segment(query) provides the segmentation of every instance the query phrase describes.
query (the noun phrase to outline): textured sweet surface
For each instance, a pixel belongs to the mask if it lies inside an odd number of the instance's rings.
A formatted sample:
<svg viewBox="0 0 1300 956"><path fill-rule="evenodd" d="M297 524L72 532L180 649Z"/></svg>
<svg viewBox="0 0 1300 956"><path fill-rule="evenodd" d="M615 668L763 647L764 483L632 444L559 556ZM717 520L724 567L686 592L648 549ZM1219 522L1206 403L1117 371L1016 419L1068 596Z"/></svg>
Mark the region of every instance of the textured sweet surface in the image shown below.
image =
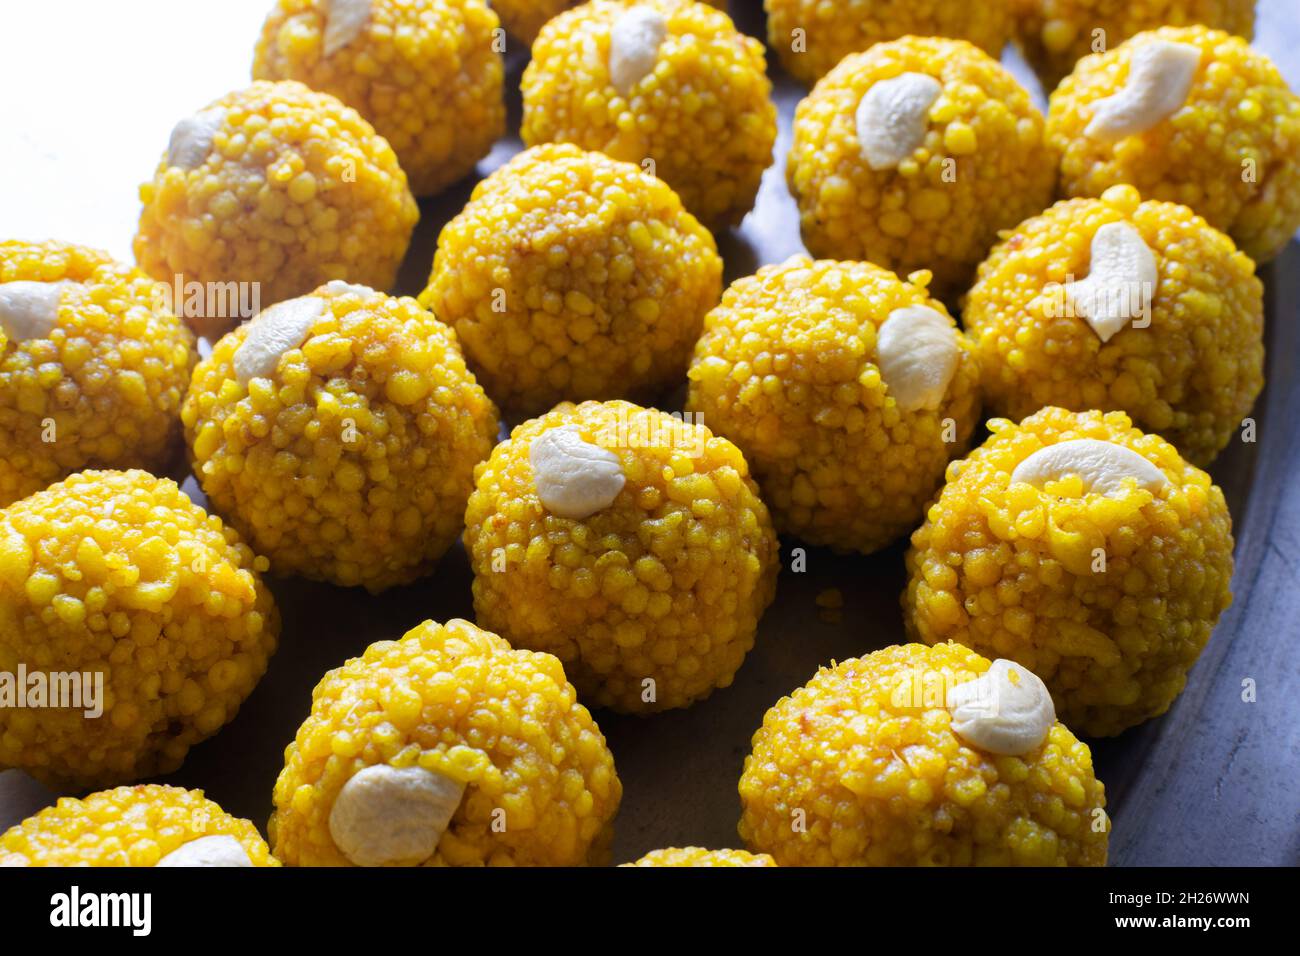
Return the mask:
<svg viewBox="0 0 1300 956"><path fill-rule="evenodd" d="M531 44L547 21L575 4L578 0L491 0L493 9L498 15L505 28L511 35L527 44Z"/></svg>
<svg viewBox="0 0 1300 956"><path fill-rule="evenodd" d="M298 80L313 89L331 94L359 111L391 145L416 196L434 194L467 174L505 132L502 59L495 32L500 26L496 15L483 0L356 0L348 5L335 0L277 0L263 26L254 54L253 77L260 80ZM349 28L331 41L331 27L341 22ZM363 21L346 15L351 6L365 14Z"/></svg>
<svg viewBox="0 0 1300 956"><path fill-rule="evenodd" d="M973 353L941 304L929 297L923 281L906 282L870 263L815 261L800 256L735 282L707 318L690 372L689 408L744 450L779 529L808 542L843 550L874 551L913 529L940 482L949 459L963 452L979 415L978 372ZM931 308L950 325L959 355L942 400L931 409L902 410L882 375L877 352L880 328L897 309Z"/></svg>
<svg viewBox="0 0 1300 956"><path fill-rule="evenodd" d="M574 865L607 863L613 821L623 792L603 736L567 681L560 661L548 654L512 649L503 639L464 621L454 620L442 625L428 620L397 640L373 643L363 655L326 674L315 688L311 713L285 751L285 765L275 786L270 835L276 857L288 865L349 865L330 837L329 816L340 790L361 769L385 764L395 768L421 767L466 783L466 793L433 855L419 865Z"/></svg>
<svg viewBox="0 0 1300 956"><path fill-rule="evenodd" d="M1042 745L1020 756L1000 756L972 747L953 731L951 715L944 705L946 692L987 672L991 662L958 644L893 646L822 669L808 683L772 706L755 735L739 787L743 810L738 832L751 850L770 853L778 865L1033 865L1105 865L1109 830L1103 784L1095 778L1090 750L1063 723L1054 723Z"/></svg>
<svg viewBox="0 0 1300 956"><path fill-rule="evenodd" d="M172 312L159 306L157 285L138 270L112 261L104 252L52 240L40 243L0 242L0 282L64 283L54 322L44 336L12 341L0 328L0 507L22 498L81 468L91 467L141 467L164 471L180 452L179 407L197 357L194 338Z"/></svg>
<svg viewBox="0 0 1300 956"><path fill-rule="evenodd" d="M83 788L120 783L176 770L189 748L230 721L264 672L279 635L279 616L259 574L267 568L237 534L183 496L174 482L139 471L79 473L0 511L0 670L103 675L102 716L87 718L83 707L0 708L0 767L19 767L50 786Z"/></svg>
<svg viewBox="0 0 1300 956"><path fill-rule="evenodd" d="M310 295L320 309L300 345L283 352L269 377L253 377L244 385L236 374L240 352L261 318L224 336L198 368L181 412L197 478L216 509L239 528L276 571L379 591L426 574L459 534L474 467L490 452L498 427L495 407L467 370L454 333L409 297L395 298L364 288L326 285Z"/></svg>
<svg viewBox="0 0 1300 956"><path fill-rule="evenodd" d="M752 854L742 850L725 849L721 850L709 850L698 847L673 847L651 851L632 863L621 864L626 867L775 867L775 862L766 854Z"/></svg>
<svg viewBox="0 0 1300 956"><path fill-rule="evenodd" d="M134 254L144 272L170 284L178 273L187 282L257 282L262 306L309 292L323 282L341 278L385 290L392 285L419 213L391 146L354 110L328 94L315 92L295 81L257 82L209 105L225 111L206 157L192 168L173 167L164 155L151 181L139 187L143 208L134 242ZM230 323L207 316L203 327L224 330Z"/></svg>
<svg viewBox="0 0 1300 956"><path fill-rule="evenodd" d="M769 42L787 71L810 87L850 53L862 51L877 43L897 39L906 35L964 38L996 58L1012 34L1014 0L982 0L968 3L937 0L765 0Z"/></svg>
<svg viewBox="0 0 1300 956"><path fill-rule="evenodd" d="M690 0L648 0L650 5L596 0L554 19L538 37L522 82L524 113L521 134L525 143L570 142L640 166L652 159L654 173L676 190L684 205L704 222L717 225L735 224L752 207L763 171L771 164L777 121L761 43L738 32L724 13ZM659 13L667 33L655 52L653 70L623 92L616 88L610 64L614 26L640 9Z"/></svg>
<svg viewBox="0 0 1300 956"><path fill-rule="evenodd" d="M1260 263L1276 255L1300 224L1300 98L1289 89L1271 59L1249 47L1245 40L1200 26L1166 27L1141 33L1106 52L1084 57L1051 96L1047 127L1047 142L1061 154L1061 192L1071 196L1098 196L1117 183L1133 184L1145 198L1189 205L1215 228L1228 233L1243 251ZM1100 101L1117 93L1125 86L1134 56L1142 47L1160 40L1199 48L1202 57L1185 102L1176 112L1144 132L1113 141L1085 134Z"/></svg>
<svg viewBox="0 0 1300 956"><path fill-rule="evenodd" d="M777 539L740 450L702 426L623 402L587 403L577 406L565 402L542 417L522 423L476 472L477 487L467 507L465 541L475 575L473 587L477 620L515 645L556 654L586 702L625 712L643 713L686 706L729 684L753 643L758 619L773 597L777 570ZM618 455L626 483L612 504L581 521L549 514L539 500L528 451L532 442L552 428L575 425L585 440Z"/></svg>
<svg viewBox="0 0 1300 956"><path fill-rule="evenodd" d="M1049 93L1072 70L1079 59L1102 49L1113 48L1139 32L1165 25L1202 24L1249 40L1253 34L1256 0L1018 0L1019 6L1015 20L1018 42Z"/></svg>
<svg viewBox="0 0 1300 956"><path fill-rule="evenodd" d="M579 0L491 0L492 6L510 34L528 44L532 44L543 27L550 20L569 8L579 4ZM720 9L726 9L726 0L701 0Z"/></svg>
<svg viewBox="0 0 1300 956"><path fill-rule="evenodd" d="M933 271L935 295L950 303L965 289L999 233L1049 205L1054 191L1056 157L1043 142L1043 120L1025 91L997 61L965 41L928 37L904 37L849 56L824 77L797 108L785 177L800 209L803 241L814 256L831 259L872 261L904 275L919 268ZM930 76L942 83L942 90L929 107L925 134L919 146L894 166L874 170L863 153L857 121L860 104L874 85L906 73Z"/></svg>
<svg viewBox="0 0 1300 956"><path fill-rule="evenodd" d="M720 295L722 263L712 237L665 183L634 166L569 144L552 144L526 150L479 184L466 208L442 229L429 282L419 301L455 329L486 391L505 409L532 415L562 400L652 397L681 379L704 315Z"/></svg>
<svg viewBox="0 0 1300 956"><path fill-rule="evenodd" d="M1205 466L1230 440L1252 408L1263 384L1263 287L1249 258L1185 206L1142 199L1132 187L1116 186L1099 198L1062 201L1010 231L982 265L961 314L980 361L985 401L993 413L1017 420L1045 406L1126 410L1139 428L1160 433L1194 463ZM1100 226L1124 222L1136 229L1155 257L1158 276L1147 316L1137 315L1104 343L1084 319L1064 307L1063 284L1088 274L1091 242Z"/></svg>
<svg viewBox="0 0 1300 956"><path fill-rule="evenodd" d="M215 837L236 840L253 866L279 866L252 822L229 815L200 791L151 784L124 787L94 793L80 800L67 796L0 835L0 867L49 866L150 867L196 840Z"/></svg>
<svg viewBox="0 0 1300 956"><path fill-rule="evenodd" d="M1231 522L1221 490L1163 439L1138 431L1123 412L1070 412L1050 406L1017 424L1002 418L989 421L992 437L965 459L949 465L947 483L916 532L906 559L910 578L902 602L908 633L929 643L955 640L987 655L1012 659L1041 677L1052 692L1059 719L1082 734L1107 737L1164 712L1181 691L1221 612L1228 607L1233 566ZM1055 443L1088 438L1114 443L1136 452L1163 472L1169 483L1152 491L1130 476L1123 493L1089 493L1077 473L1038 486L1010 480L1014 469L1029 456Z"/></svg>

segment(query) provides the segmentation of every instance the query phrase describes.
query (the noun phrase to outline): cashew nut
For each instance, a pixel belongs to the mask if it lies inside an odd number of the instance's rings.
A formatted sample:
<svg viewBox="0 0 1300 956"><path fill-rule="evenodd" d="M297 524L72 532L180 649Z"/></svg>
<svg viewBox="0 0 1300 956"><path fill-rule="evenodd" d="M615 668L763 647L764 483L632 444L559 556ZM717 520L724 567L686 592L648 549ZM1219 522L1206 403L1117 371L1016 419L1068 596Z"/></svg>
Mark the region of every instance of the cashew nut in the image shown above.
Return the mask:
<svg viewBox="0 0 1300 956"><path fill-rule="evenodd" d="M270 378L274 372L283 353L301 345L306 339L314 323L325 312L325 303L319 296L309 295L279 302L258 313L249 323L245 339L235 353L233 363L237 380L244 386L255 377Z"/></svg>
<svg viewBox="0 0 1300 956"><path fill-rule="evenodd" d="M907 72L893 78L877 82L870 87L860 100L855 113L856 129L861 153L870 168L877 171L896 167L923 143L929 121L929 110L942 91L942 84L932 76L915 72Z"/></svg>
<svg viewBox="0 0 1300 956"><path fill-rule="evenodd" d="M61 297L66 288L74 283L68 281L50 282L17 280L0 283L0 327L8 339L18 341L47 338L56 323Z"/></svg>
<svg viewBox="0 0 1300 956"><path fill-rule="evenodd" d="M215 134L224 124L226 115L224 109L218 107L205 110L180 120L171 131L166 158L168 165L190 171L202 165L212 148Z"/></svg>
<svg viewBox="0 0 1300 956"><path fill-rule="evenodd" d="M335 845L350 861L359 866L418 865L431 857L460 804L466 785L441 774L416 766L398 769L386 764L376 764L360 770L347 781L338 793L329 817L329 830Z"/></svg>
<svg viewBox="0 0 1300 956"><path fill-rule="evenodd" d="M878 333L876 362L886 386L901 410L936 409L942 401L956 369L959 355L955 328L949 319L929 306L914 305L896 309L890 312Z"/></svg>
<svg viewBox="0 0 1300 956"><path fill-rule="evenodd" d="M359 284L346 282L342 280L330 280L316 292L337 296L348 294L355 294L359 296L369 296L376 291L370 287Z"/></svg>
<svg viewBox="0 0 1300 956"><path fill-rule="evenodd" d="M612 83L621 94L627 95L636 84L654 69L659 48L666 36L667 26L662 14L651 7L635 7L622 14L612 26L609 59L609 71Z"/></svg>
<svg viewBox="0 0 1300 956"><path fill-rule="evenodd" d="M370 16L371 10L370 0L326 0L326 18L323 42L324 57L329 57L346 46L360 34Z"/></svg>
<svg viewBox="0 0 1300 956"><path fill-rule="evenodd" d="M1139 488L1156 493L1168 483L1168 479L1160 469L1143 456L1125 446L1102 440L1087 438L1064 441L1039 449L1020 462L1012 472L1010 481L1027 483L1041 489L1047 482L1061 479L1070 474L1077 475L1082 481L1085 493L1119 498L1123 493L1125 479L1133 478Z"/></svg>
<svg viewBox="0 0 1300 956"><path fill-rule="evenodd" d="M243 846L231 835L213 835L198 838L187 843L161 858L154 866L160 867L253 867L252 862Z"/></svg>
<svg viewBox="0 0 1300 956"><path fill-rule="evenodd" d="M1009 660L997 658L982 676L949 689L946 708L951 712L951 729L973 747L995 754L1020 756L1035 750L1045 741L1056 720L1054 703L1043 681L1030 671Z"/></svg>
<svg viewBox="0 0 1300 956"><path fill-rule="evenodd" d="M561 518L583 519L609 506L619 494L625 483L619 458L610 451L583 440L573 425L550 429L531 443L530 458L539 499L547 510Z"/></svg>
<svg viewBox="0 0 1300 956"><path fill-rule="evenodd" d="M1125 85L1119 92L1095 102L1093 115L1085 130L1085 135L1106 142L1115 142L1127 136L1147 131L1177 111L1186 101L1200 58L1200 50L1192 45L1157 39L1144 44L1133 52Z"/></svg>
<svg viewBox="0 0 1300 956"><path fill-rule="evenodd" d="M1085 279L1068 283L1063 288L1064 295L1072 310L1089 324L1104 343L1128 324L1135 316L1148 315L1155 294L1158 278L1155 256L1136 229L1128 222L1110 222L1099 227L1091 240L1089 273Z"/></svg>

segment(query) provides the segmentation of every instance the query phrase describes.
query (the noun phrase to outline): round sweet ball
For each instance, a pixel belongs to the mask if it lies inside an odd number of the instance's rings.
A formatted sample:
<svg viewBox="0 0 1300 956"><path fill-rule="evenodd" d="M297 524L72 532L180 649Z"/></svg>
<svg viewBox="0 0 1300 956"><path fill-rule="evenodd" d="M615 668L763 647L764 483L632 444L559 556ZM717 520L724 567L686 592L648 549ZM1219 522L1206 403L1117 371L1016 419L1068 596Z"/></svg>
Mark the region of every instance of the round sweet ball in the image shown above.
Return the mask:
<svg viewBox="0 0 1300 956"><path fill-rule="evenodd" d="M442 229L429 281L419 301L457 331L471 364L490 395L511 414L537 414L564 400L635 398L649 401L682 379L704 316L720 296L722 265L713 237L683 206L671 187L636 166L567 144L551 144L525 150L478 185L465 209Z"/></svg>
<svg viewBox="0 0 1300 956"><path fill-rule="evenodd" d="M758 621L774 595L779 556L776 535L739 448L694 421L617 401L559 405L546 415L519 425L476 472L477 487L467 506L465 542L475 576L473 590L477 619L517 646L553 653L560 659L585 701L621 712L645 713L686 706L729 684L754 642Z"/></svg>
<svg viewBox="0 0 1300 956"><path fill-rule="evenodd" d="M752 854L746 851L733 849L711 850L693 846L681 848L668 848L651 851L634 862L620 865L627 867L776 867L775 862L766 854Z"/></svg>
<svg viewBox="0 0 1300 956"><path fill-rule="evenodd" d="M0 834L0 867L279 867L253 823L227 814L219 805L205 797L203 791L151 784L129 786L93 793L83 799L66 797Z"/></svg>
<svg viewBox="0 0 1300 956"><path fill-rule="evenodd" d="M274 810L269 829L274 855L288 866L450 866L505 865L567 866L607 864L622 788L603 735L586 708L580 704L559 660L548 654L512 649L503 639L460 619L444 624L426 621L395 641L381 641L323 677L314 690L311 712L285 751L286 762L274 788Z"/></svg>
<svg viewBox="0 0 1300 956"><path fill-rule="evenodd" d="M253 283L262 306L300 295L329 280L348 280L383 289L392 286L419 213L392 148L361 115L329 94L314 92L296 81L258 82L218 100L176 124L153 179L139 188L143 207L134 245L135 257L144 271L163 282ZM192 319L199 332L215 339L232 324L228 317L206 314Z"/></svg>
<svg viewBox="0 0 1300 956"><path fill-rule="evenodd" d="M1043 678L1064 721L1085 736L1110 736L1165 712L1180 692L1222 612L1230 605L1233 563L1231 521L1221 490L1163 439L1137 430L1124 412L1073 412L1049 406L1017 424L1003 418L989 421L992 437L964 460L951 464L944 488L914 535L906 558L909 580L902 600L908 633L930 644L954 640L986 655L1008 657Z"/></svg>
<svg viewBox="0 0 1300 956"><path fill-rule="evenodd" d="M943 306L928 295L924 273L907 282L871 263L819 261L798 256L735 282L707 317L689 374L687 408L744 450L779 530L812 544L868 554L917 527L950 459L964 452L979 415L978 369L972 349Z"/></svg>
<svg viewBox="0 0 1300 956"><path fill-rule="evenodd" d="M582 0L491 0L492 5L508 32L528 44L532 44L546 23L567 9L579 4ZM702 0L712 6L726 10L726 0Z"/></svg>
<svg viewBox="0 0 1300 956"><path fill-rule="evenodd" d="M1066 196L1098 196L1113 185L1125 183L1137 186L1144 198L1185 204L1235 240L1239 248L1258 263L1276 256L1300 225L1300 97L1291 91L1273 63L1240 38L1201 26L1164 27L1139 34L1110 50L1083 58L1051 96L1046 139L1060 155L1061 191Z"/></svg>
<svg viewBox="0 0 1300 956"><path fill-rule="evenodd" d="M1104 866L1110 833L1103 784L1095 778L1090 750L1055 715L1050 694L1034 674L1005 660L991 661L957 644L893 646L819 670L812 680L769 708L755 737L738 786L743 810L738 832L751 850L769 852L779 866Z"/></svg>
<svg viewBox="0 0 1300 956"><path fill-rule="evenodd" d="M932 0L765 0L769 42L785 70L810 87L848 55L906 36L955 38L967 40L996 59L1013 33L1013 8L1018 0L984 0L972 3Z"/></svg>
<svg viewBox="0 0 1300 956"><path fill-rule="evenodd" d="M216 509L241 530L277 574L292 574L378 592L427 574L460 533L465 504L473 485L473 467L490 453L499 429L496 409L466 367L454 333L409 297L395 298L365 287L332 281L308 295L276 304L221 339L197 369L181 412L197 478Z"/></svg>
<svg viewBox="0 0 1300 956"><path fill-rule="evenodd" d="M0 511L0 768L20 768L55 790L114 785L176 770L192 745L212 735L232 719L265 670L279 635L279 614L260 576L267 566L232 529L191 502L172 481L137 471L81 471Z"/></svg>
<svg viewBox="0 0 1300 956"><path fill-rule="evenodd" d="M1127 412L1139 428L1160 433L1194 464L1206 466L1235 434L1263 386L1263 287L1248 256L1184 205L1142 200L1133 186L1114 186L1099 199L1064 200L1009 232L982 266L966 301L962 319L979 355L986 404L992 413L1018 420L1049 404L1077 410L1118 409Z"/></svg>
<svg viewBox="0 0 1300 956"><path fill-rule="evenodd" d="M298 80L311 88L334 95L359 111L392 146L416 196L432 195L471 172L505 130L502 45L498 18L484 0L277 0L263 26L254 56L253 77L258 80Z"/></svg>
<svg viewBox="0 0 1300 956"><path fill-rule="evenodd" d="M181 441L179 407L197 357L194 337L171 310L159 286L137 269L115 262L105 253L66 242L0 242L0 508L33 493L78 470L90 467L138 467L165 472L180 461Z"/></svg>
<svg viewBox="0 0 1300 956"><path fill-rule="evenodd" d="M799 206L804 243L815 257L871 261L903 275L917 269L931 269L936 296L950 303L970 285L976 267L996 240L998 231L1041 211L1053 200L1056 158L1043 141L1044 122L1026 92L998 62L965 41L928 37L905 37L844 58L797 107L786 178Z"/></svg>
<svg viewBox="0 0 1300 956"><path fill-rule="evenodd" d="M665 180L699 219L713 227L738 223L753 205L764 169L770 165L777 127L762 43L739 33L725 13L689 0L594 0L551 20L537 39L522 84L524 110L521 134L525 143L570 142L640 166Z"/></svg>
<svg viewBox="0 0 1300 956"><path fill-rule="evenodd" d="M1098 50L1116 46L1139 32L1167 25L1178 26L1201 24L1249 40L1253 33L1256 0L1020 0L1021 5L1016 20L1017 41L1048 92L1073 70L1078 60Z"/></svg>

